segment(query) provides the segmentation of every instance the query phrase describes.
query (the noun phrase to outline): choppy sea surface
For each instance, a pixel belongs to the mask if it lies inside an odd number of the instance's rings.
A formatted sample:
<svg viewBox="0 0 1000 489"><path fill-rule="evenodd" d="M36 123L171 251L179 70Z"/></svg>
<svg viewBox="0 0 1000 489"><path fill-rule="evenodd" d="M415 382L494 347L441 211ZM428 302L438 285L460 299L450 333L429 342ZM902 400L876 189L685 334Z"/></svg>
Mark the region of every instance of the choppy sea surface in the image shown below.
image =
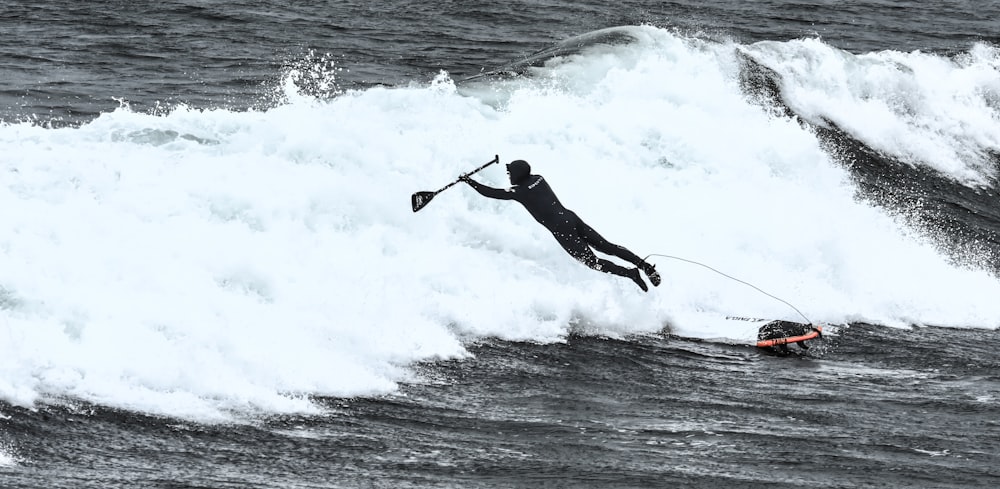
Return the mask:
<svg viewBox="0 0 1000 489"><path fill-rule="evenodd" d="M520 2L156 2L7 0L0 12L0 486L13 488L154 487L822 487L986 488L1000 486L1000 178L1000 2ZM581 267L517 204L484 199L463 185L447 189L417 213L410 208L411 193L439 188L495 157L528 160L570 208L606 237L655 262L665 281L645 294L629 281ZM825 336L788 356L757 348L755 317L822 324ZM484 183L501 187L507 178L498 164L476 175Z"/></svg>

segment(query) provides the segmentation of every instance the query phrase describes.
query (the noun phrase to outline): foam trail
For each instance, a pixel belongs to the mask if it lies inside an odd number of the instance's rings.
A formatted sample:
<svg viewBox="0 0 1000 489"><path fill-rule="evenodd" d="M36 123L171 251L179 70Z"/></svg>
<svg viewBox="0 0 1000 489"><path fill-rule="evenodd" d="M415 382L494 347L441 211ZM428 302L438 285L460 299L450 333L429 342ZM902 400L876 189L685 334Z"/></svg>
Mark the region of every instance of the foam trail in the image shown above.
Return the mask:
<svg viewBox="0 0 1000 489"><path fill-rule="evenodd" d="M719 329L716 318L729 314L795 319L786 306L698 267L660 261L665 284L644 295L629 281L590 270L569 258L518 204L484 199L462 185L448 190L415 215L408 206L410 193L437 188L499 153L503 161L524 157L546 176L562 200L605 236L641 254L664 253L701 261L792 301L817 321L991 327L1000 325L999 283L983 271L957 268L879 209L855 202L846 174L821 151L814 137L794 121L774 118L745 100L737 88L735 46L704 43L651 28L629 28L637 43L587 50L536 70L535 76L458 89L445 73L429 84L348 92L328 101L313 100L288 87L287 104L260 113L180 109L155 117L122 108L80 128L48 129L22 124L0 125L0 207L0 319L0 398L21 406L69 396L127 409L212 421L273 412L316 412L311 396L356 396L390 392L410 376L411 362L464 356L464 343L488 337L546 342L563 341L570 331L609 335L656 332L668 323L684 335L737 338L746 333ZM488 184L503 185L503 168L493 167L480 174Z"/></svg>
<svg viewBox="0 0 1000 489"><path fill-rule="evenodd" d="M0 450L0 467L8 467L16 465L17 463L16 459L12 456Z"/></svg>

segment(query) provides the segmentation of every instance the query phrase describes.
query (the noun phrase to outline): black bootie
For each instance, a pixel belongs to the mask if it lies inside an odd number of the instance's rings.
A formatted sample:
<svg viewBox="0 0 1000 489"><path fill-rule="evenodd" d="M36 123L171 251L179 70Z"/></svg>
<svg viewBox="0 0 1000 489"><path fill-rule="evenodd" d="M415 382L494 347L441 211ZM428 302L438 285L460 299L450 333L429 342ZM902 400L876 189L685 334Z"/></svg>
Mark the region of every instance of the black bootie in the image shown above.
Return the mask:
<svg viewBox="0 0 1000 489"><path fill-rule="evenodd" d="M631 278L644 292L648 292L648 287L642 277L638 268L633 268L628 271L628 278Z"/></svg>
<svg viewBox="0 0 1000 489"><path fill-rule="evenodd" d="M656 271L655 266L647 262L642 262L640 266L642 270L648 277L651 283L655 286L659 286L661 282L660 274Z"/></svg>

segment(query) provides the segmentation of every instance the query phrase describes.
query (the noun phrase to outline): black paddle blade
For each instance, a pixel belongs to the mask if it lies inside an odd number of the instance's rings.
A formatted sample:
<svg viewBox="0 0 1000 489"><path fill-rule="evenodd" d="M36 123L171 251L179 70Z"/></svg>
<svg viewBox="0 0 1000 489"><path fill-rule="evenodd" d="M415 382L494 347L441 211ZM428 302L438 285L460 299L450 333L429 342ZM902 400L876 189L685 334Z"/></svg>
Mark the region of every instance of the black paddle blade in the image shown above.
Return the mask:
<svg viewBox="0 0 1000 489"><path fill-rule="evenodd" d="M421 209L429 203L436 194L435 192L425 191L413 193L411 199L411 204L413 212L416 212Z"/></svg>

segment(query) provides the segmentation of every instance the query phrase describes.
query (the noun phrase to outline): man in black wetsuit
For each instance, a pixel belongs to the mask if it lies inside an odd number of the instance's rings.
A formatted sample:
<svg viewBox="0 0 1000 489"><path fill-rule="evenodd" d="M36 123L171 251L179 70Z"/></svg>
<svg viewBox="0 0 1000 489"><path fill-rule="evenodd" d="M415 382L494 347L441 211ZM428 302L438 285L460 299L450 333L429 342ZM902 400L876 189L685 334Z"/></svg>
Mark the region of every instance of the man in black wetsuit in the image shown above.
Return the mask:
<svg viewBox="0 0 1000 489"><path fill-rule="evenodd" d="M542 176L532 174L529 164L523 160L514 160L506 166L512 187L505 189L499 189L487 186L472 180L470 176L464 175L459 178L485 197L504 200L515 200L523 205L536 220L550 231L562 247L572 256L592 269L632 279L644 292L649 289L639 273L640 268L648 276L651 283L655 286L660 285L661 279L654 266L644 261L626 248L609 242L577 216L574 212L563 207L554 193ZM637 268L628 269L596 256L591 248L605 254L615 256L634 264Z"/></svg>

